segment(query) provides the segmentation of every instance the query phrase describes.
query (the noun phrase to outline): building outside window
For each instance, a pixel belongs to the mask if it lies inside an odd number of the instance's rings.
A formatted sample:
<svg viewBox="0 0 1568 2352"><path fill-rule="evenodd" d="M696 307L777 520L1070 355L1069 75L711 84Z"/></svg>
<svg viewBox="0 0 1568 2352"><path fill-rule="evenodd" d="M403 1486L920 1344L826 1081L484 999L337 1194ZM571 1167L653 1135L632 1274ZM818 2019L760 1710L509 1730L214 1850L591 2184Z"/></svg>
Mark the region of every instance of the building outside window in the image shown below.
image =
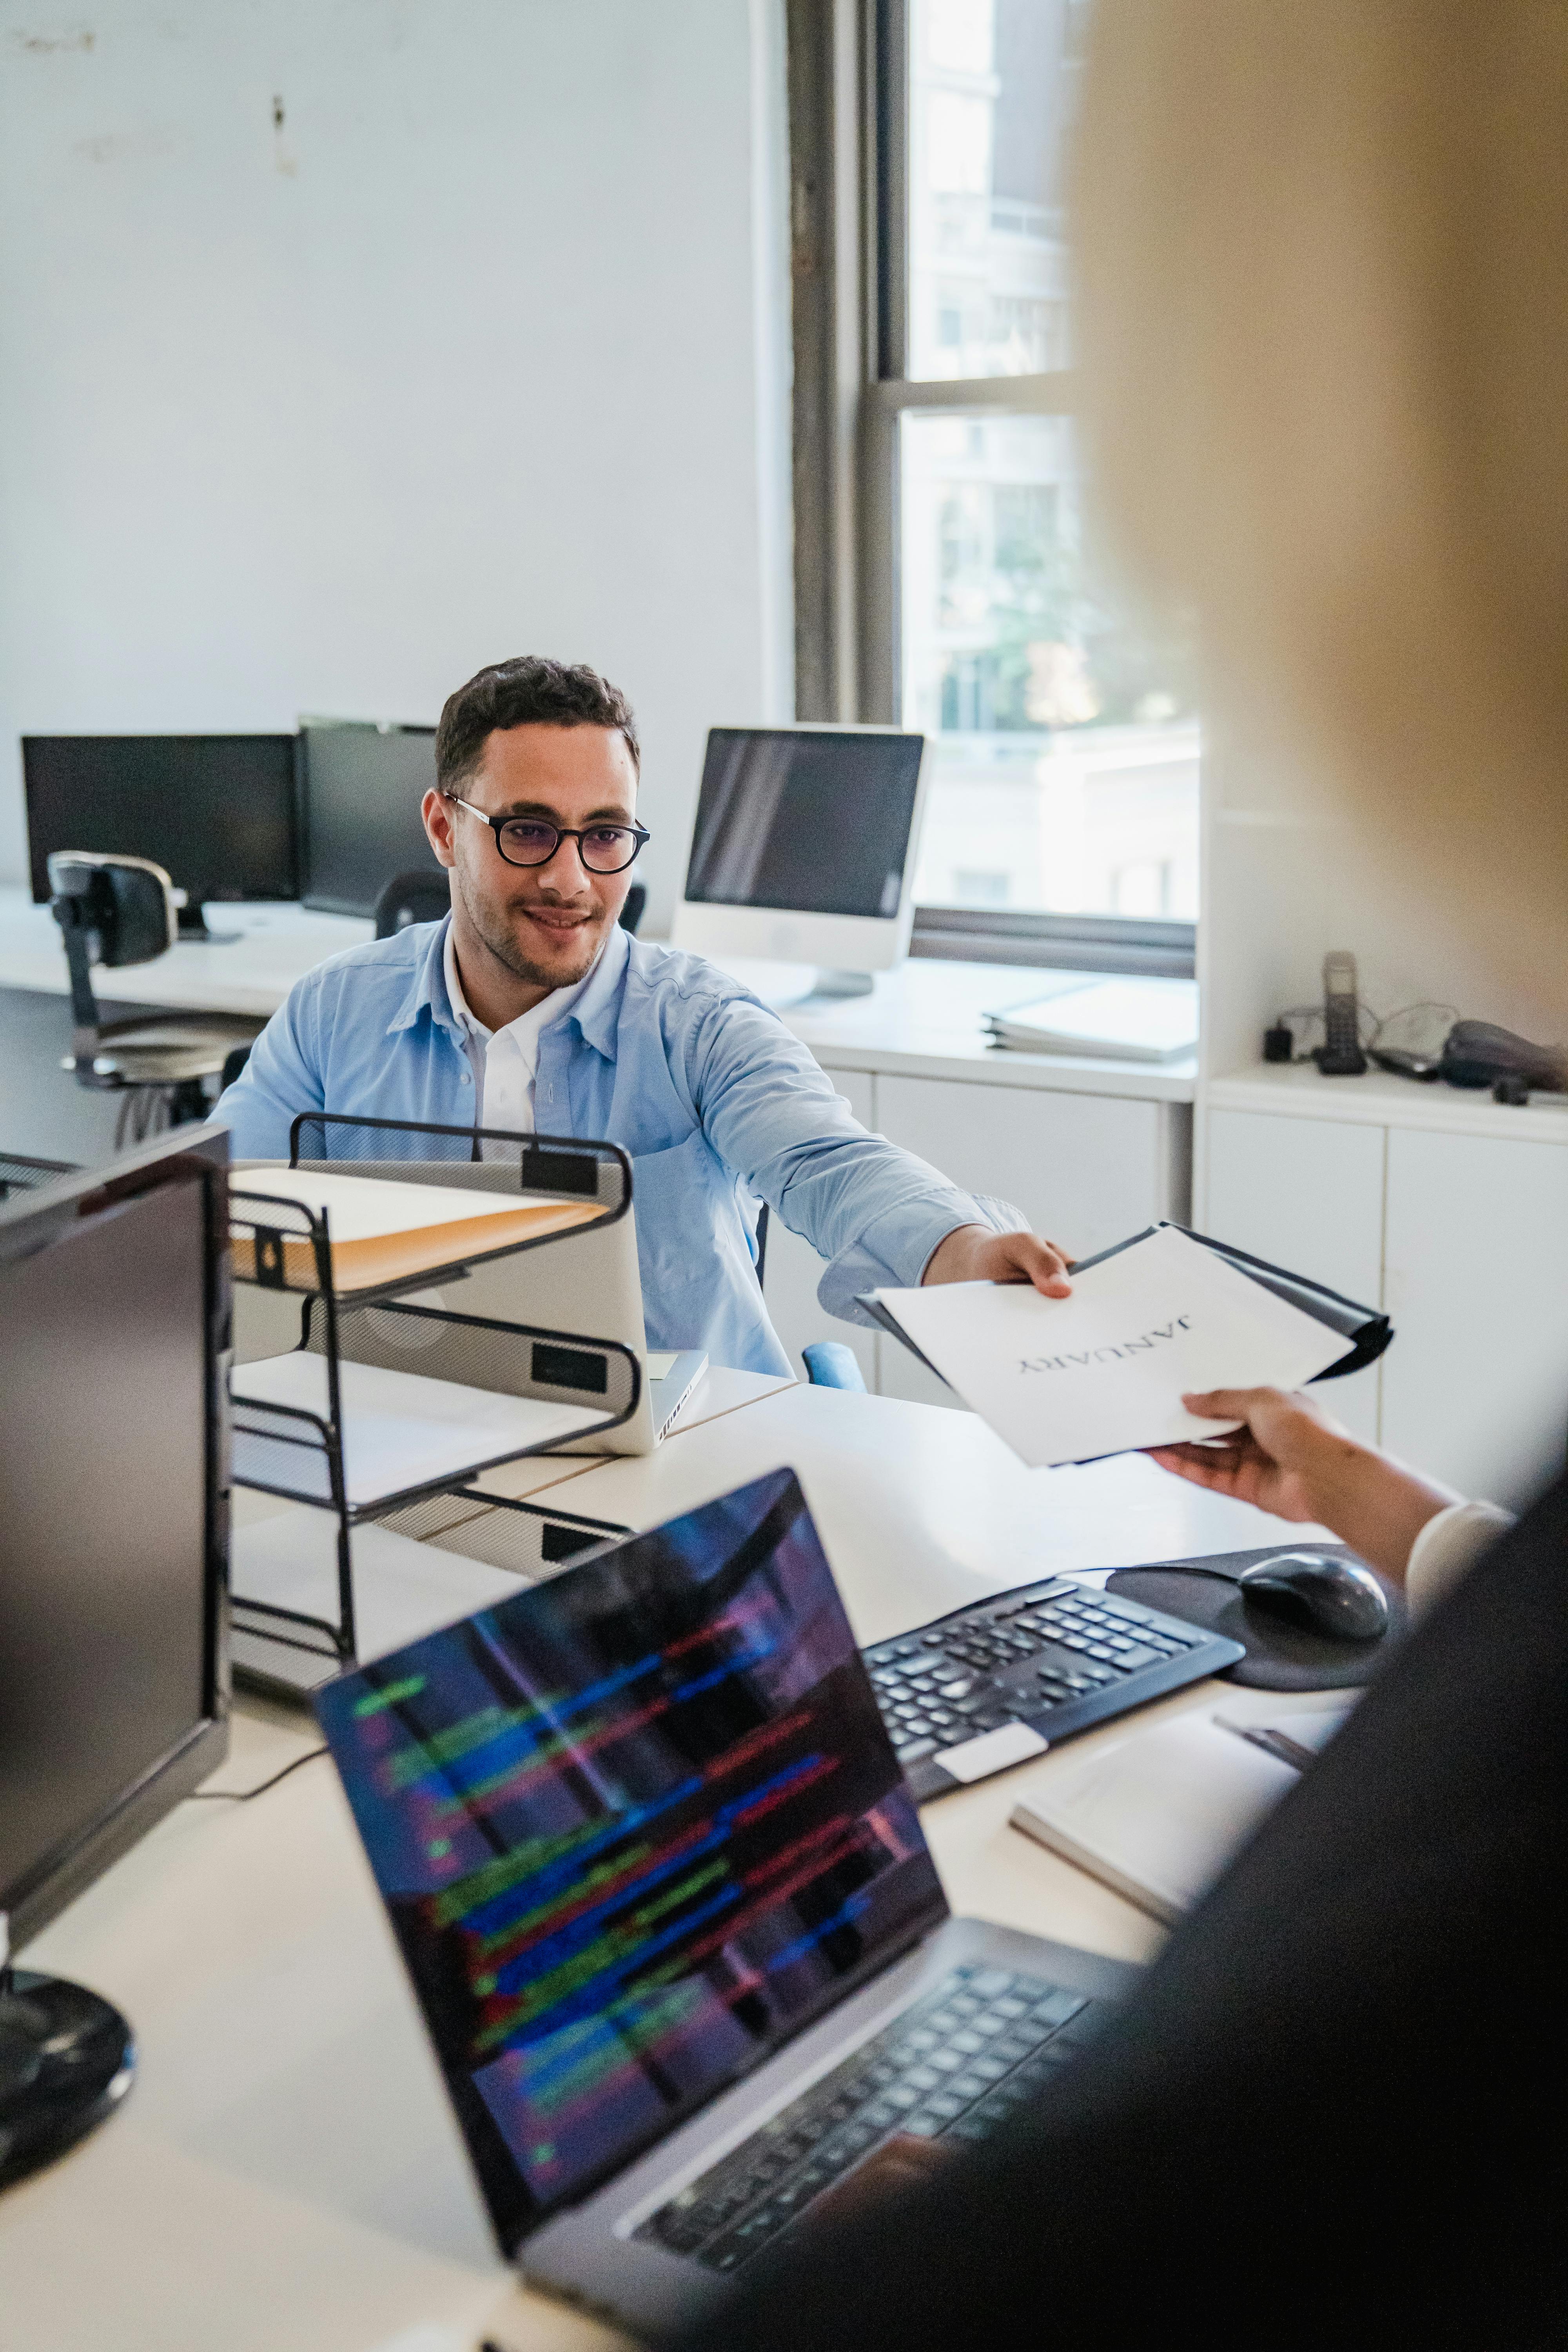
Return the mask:
<svg viewBox="0 0 1568 2352"><path fill-rule="evenodd" d="M1056 955L1078 925L1096 961L1127 969L1190 970L1198 900L1199 729L1188 659L1129 625L1089 541L1074 401L1067 154L1077 108L1089 0L862 0L864 86L835 101L867 124L868 301L862 376L864 426L852 444L859 488L856 593L863 629L856 689L838 712L921 729L934 743L917 900L917 951Z"/></svg>

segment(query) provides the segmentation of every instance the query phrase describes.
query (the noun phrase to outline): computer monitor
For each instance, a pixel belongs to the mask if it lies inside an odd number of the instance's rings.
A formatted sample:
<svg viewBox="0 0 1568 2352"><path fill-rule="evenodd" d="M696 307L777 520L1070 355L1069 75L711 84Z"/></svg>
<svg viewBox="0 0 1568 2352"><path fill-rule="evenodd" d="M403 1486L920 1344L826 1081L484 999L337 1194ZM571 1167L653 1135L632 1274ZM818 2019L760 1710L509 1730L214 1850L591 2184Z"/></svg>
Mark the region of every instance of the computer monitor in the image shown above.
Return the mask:
<svg viewBox="0 0 1568 2352"><path fill-rule="evenodd" d="M373 915L381 889L400 874L423 870L440 872L419 814L424 793L436 783L434 728L307 719L300 722L303 902L313 908L360 916Z"/></svg>
<svg viewBox="0 0 1568 2352"><path fill-rule="evenodd" d="M911 893L922 801L925 737L888 728L804 726L763 729L715 728L709 737L684 893L674 921L674 944L719 958L759 958L861 975L897 965L907 953L912 917ZM859 992L853 982L828 982L823 992Z"/></svg>
<svg viewBox="0 0 1568 2352"><path fill-rule="evenodd" d="M298 897L296 740L292 733L233 735L24 737L23 754L33 898L42 904L51 897L47 863L52 852L80 850L145 857L163 867L185 900L179 918L182 937L211 939L201 915L204 905L214 901L291 900Z"/></svg>
<svg viewBox="0 0 1568 2352"><path fill-rule="evenodd" d="M0 2184L50 2158L104 2116L129 2086L130 2029L109 2004L79 1987L5 1963L226 1758L228 1738L226 1600L227 1505L222 1365L229 1327L226 1129L187 1128L101 1171L68 1175L17 1195L0 1210Z"/></svg>

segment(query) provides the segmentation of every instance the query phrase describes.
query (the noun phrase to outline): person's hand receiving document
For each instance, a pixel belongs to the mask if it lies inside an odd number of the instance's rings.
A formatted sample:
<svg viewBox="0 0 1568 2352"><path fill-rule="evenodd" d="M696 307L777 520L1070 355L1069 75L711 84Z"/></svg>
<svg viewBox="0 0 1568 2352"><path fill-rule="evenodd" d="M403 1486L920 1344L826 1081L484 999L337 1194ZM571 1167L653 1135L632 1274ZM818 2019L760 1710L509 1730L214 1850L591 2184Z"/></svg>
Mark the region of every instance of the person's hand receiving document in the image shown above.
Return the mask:
<svg viewBox="0 0 1568 2352"><path fill-rule="evenodd" d="M1165 1226L1073 1274L1072 1295L1060 1299L1018 1284L963 1283L871 1294L872 1306L1032 1467L1086 1461L1118 1452L1182 1444L1216 1434L1215 1422L1191 1412L1183 1395L1220 1386L1295 1388L1345 1355L1345 1337L1283 1300L1175 1228Z"/></svg>
<svg viewBox="0 0 1568 2352"><path fill-rule="evenodd" d="M1314 1400L1266 1386L1189 1394L1183 1402L1211 1429L1230 1433L1206 1442L1150 1448L1160 1466L1199 1486L1253 1505L1288 1521L1327 1524L1363 1559L1396 1581L1402 1580L1415 1537L1430 1518L1462 1497L1362 1444Z"/></svg>

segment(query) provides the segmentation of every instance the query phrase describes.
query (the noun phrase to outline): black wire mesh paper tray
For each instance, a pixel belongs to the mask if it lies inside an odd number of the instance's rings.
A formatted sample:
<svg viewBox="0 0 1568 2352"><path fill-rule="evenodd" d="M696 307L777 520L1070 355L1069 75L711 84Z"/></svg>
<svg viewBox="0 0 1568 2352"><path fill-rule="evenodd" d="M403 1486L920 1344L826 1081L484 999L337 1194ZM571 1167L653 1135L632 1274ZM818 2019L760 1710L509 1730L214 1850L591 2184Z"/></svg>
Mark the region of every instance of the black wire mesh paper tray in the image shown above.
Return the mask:
<svg viewBox="0 0 1568 2352"><path fill-rule="evenodd" d="M266 1165L241 1166L235 1171L230 1198L245 1197L247 1212L233 1220L235 1278L266 1289L307 1295L327 1292L357 1304L399 1297L462 1275L470 1267L540 1247L569 1243L574 1234L597 1229L626 1215L632 1198L632 1164L624 1151L608 1142L526 1135L520 1132L366 1119L323 1112L297 1117L290 1131L290 1171L308 1168L327 1177L346 1176L501 1196L520 1206L557 1212L562 1222L486 1246L481 1231L433 1258L360 1279L320 1248L314 1223L306 1229L296 1215L269 1219L266 1204L299 1211L303 1204L268 1186ZM322 1237L330 1241L330 1214L322 1219Z"/></svg>
<svg viewBox="0 0 1568 2352"><path fill-rule="evenodd" d="M357 1654L351 1530L450 1492L484 1469L601 1433L630 1419L639 1402L643 1370L634 1351L615 1340L455 1313L437 1286L479 1264L547 1244L565 1247L587 1224L463 1255L400 1278L344 1290L334 1279L330 1213L268 1190L267 1167L238 1171L229 1187L235 1274L252 1297L274 1296L289 1345L236 1365L231 1376L233 1475L237 1484L332 1513L336 1520L336 1616L237 1591L233 1606L250 1633L348 1663ZM630 1160L611 1144L342 1118L324 1113L294 1121L293 1165L310 1161L370 1177L595 1205L595 1226L625 1214L632 1198Z"/></svg>

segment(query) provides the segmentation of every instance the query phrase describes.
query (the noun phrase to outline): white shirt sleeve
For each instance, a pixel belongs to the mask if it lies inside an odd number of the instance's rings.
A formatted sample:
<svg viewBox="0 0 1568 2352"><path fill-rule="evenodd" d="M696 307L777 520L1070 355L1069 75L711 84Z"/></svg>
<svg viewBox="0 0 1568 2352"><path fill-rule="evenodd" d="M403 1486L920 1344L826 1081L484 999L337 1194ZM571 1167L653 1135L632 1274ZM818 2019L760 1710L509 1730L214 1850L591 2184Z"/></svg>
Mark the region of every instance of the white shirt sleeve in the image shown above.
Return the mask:
<svg viewBox="0 0 1568 2352"><path fill-rule="evenodd" d="M1460 1579L1482 1551L1514 1524L1514 1515L1489 1502L1470 1501L1449 1506L1426 1523L1413 1545L1405 1574L1405 1594L1412 1612L1422 1612Z"/></svg>

